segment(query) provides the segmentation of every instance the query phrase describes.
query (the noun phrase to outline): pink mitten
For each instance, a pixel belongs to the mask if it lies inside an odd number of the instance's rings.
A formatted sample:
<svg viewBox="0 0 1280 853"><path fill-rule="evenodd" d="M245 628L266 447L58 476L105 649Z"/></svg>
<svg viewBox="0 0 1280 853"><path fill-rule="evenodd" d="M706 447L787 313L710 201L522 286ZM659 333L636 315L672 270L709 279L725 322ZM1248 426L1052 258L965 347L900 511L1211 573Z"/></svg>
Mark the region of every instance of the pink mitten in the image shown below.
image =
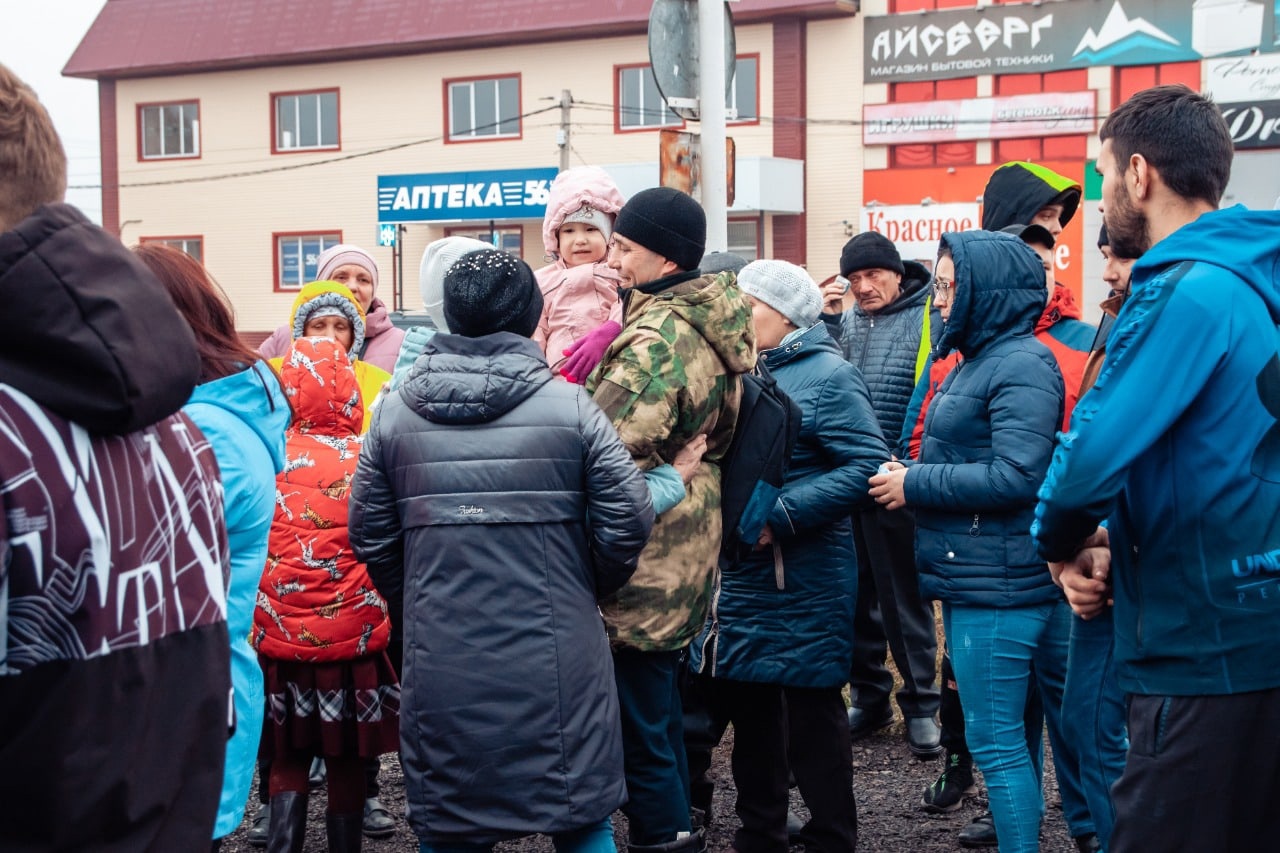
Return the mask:
<svg viewBox="0 0 1280 853"><path fill-rule="evenodd" d="M621 331L621 325L614 321L607 321L562 352L568 357L561 367L560 373L566 379L577 384L583 384L599 362L608 347Z"/></svg>

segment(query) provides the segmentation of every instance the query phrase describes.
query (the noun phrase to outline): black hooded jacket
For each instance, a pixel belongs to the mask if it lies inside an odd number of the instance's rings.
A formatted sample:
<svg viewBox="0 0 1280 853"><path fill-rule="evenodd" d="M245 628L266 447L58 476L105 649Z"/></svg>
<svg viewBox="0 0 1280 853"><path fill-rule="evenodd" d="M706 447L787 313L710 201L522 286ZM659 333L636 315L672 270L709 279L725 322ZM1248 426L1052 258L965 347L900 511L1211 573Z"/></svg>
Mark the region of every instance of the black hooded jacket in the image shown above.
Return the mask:
<svg viewBox="0 0 1280 853"><path fill-rule="evenodd" d="M225 621L228 554L219 471L210 445L185 415L174 414L193 391L199 363L192 334L154 277L115 239L68 206L51 204L0 235L0 292L9 322L0 341L0 769L0 799L11 819L0 821L0 850L11 853L58 850L208 850L219 801L228 724L230 642Z"/></svg>
<svg viewBox="0 0 1280 853"><path fill-rule="evenodd" d="M91 223L73 206L47 205L0 236L0 302L10 320L0 338L0 380L93 433L125 435L177 412L189 397L200 375L200 362L192 333L153 274L115 238Z"/></svg>
<svg viewBox="0 0 1280 853"><path fill-rule="evenodd" d="M1040 210L1051 204L1060 204L1064 207L1059 222L1065 227L1077 210L1081 196L1081 188L1079 184L1042 166L1026 162L1014 161L1001 166L994 171L983 192L982 230L996 231L1013 224L1028 225Z"/></svg>

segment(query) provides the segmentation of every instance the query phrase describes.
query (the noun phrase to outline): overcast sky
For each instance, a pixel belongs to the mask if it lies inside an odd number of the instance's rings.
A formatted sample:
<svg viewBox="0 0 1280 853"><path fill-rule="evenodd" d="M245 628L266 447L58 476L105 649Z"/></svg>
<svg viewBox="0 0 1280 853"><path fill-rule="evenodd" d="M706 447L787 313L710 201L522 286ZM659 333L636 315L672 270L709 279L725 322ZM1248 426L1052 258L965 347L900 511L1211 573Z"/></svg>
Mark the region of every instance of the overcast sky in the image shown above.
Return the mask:
<svg viewBox="0 0 1280 853"><path fill-rule="evenodd" d="M95 81L62 77L61 71L106 0L52 0L35 4L27 0L0 0L0 60L33 88L51 114L68 154L70 185L100 185L98 130L97 87ZM101 189L68 190L68 201L79 207L95 222L101 222Z"/></svg>

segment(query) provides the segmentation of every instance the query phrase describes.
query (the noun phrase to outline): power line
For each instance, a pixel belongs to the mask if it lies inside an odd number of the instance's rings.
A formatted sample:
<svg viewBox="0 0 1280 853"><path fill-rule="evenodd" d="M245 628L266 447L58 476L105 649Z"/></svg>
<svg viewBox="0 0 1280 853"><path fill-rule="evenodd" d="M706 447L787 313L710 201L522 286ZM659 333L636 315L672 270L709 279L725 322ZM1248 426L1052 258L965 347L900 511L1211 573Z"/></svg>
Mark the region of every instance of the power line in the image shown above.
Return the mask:
<svg viewBox="0 0 1280 853"><path fill-rule="evenodd" d="M447 134L440 135L314 161L220 174L131 183L119 183L110 188L119 189L211 182L312 168L333 163L354 160L388 152L440 141L446 138ZM518 116L519 120L560 108L556 105L531 111ZM67 189L85 190L105 188L104 184L69 185ZM498 126L512 120L508 118L472 128L472 132Z"/></svg>
<svg viewBox="0 0 1280 853"><path fill-rule="evenodd" d="M303 163L287 164L220 174L116 184L109 188L124 189L212 182L293 171L353 160L441 141L447 138L448 133L435 136L415 139L404 142ZM850 128L881 124L883 120L866 121L861 119L828 119L792 116L755 116L738 120L743 124L795 124L818 127ZM1097 121L1105 119L1106 115L1072 115L1055 119L1038 116L1013 117L1000 120L944 116L951 125L1041 123L1048 121ZM646 111L640 108L574 99L571 105L587 110L606 111L630 118L642 117ZM561 109L559 103L520 114L519 120ZM70 184L67 189L76 190L104 189L104 184ZM574 127L614 127L611 122L575 122ZM472 129L477 131L495 127L512 121L508 117ZM530 125L529 129L556 127L555 123ZM195 165L172 166L187 170ZM588 131L584 135L593 136L599 135ZM653 130L664 125L652 125ZM910 119L904 122L910 128Z"/></svg>
<svg viewBox="0 0 1280 853"><path fill-rule="evenodd" d="M808 117L784 116L759 116L752 118L744 118L736 120L745 123L757 121L764 123L789 123L821 126L856 127L872 124L880 124L886 120L838 119L824 119ZM974 124L979 125L994 124L1041 123L1048 121L1100 121L1109 116L1093 114L1094 115L1075 115L1048 117L1040 116L1013 117L997 119L975 118L970 119L946 116L953 124ZM617 106L599 102L575 101L575 106L580 106L586 109L605 110L629 117L643 116L644 110L634 107Z"/></svg>

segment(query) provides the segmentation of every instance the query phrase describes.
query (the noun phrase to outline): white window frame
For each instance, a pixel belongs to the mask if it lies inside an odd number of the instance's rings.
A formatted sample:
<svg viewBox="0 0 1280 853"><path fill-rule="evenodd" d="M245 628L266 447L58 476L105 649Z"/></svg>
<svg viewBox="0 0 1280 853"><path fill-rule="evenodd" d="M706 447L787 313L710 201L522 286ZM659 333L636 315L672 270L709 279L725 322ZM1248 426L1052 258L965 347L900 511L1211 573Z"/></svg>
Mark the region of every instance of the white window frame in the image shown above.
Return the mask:
<svg viewBox="0 0 1280 853"><path fill-rule="evenodd" d="M727 251L741 256L749 262L759 259L761 248L760 218L740 219L729 218L727 222ZM747 233L750 228L749 239Z"/></svg>
<svg viewBox="0 0 1280 853"><path fill-rule="evenodd" d="M147 237L140 240L141 244L156 244L166 246L180 250L199 262L203 263L203 237Z"/></svg>
<svg viewBox="0 0 1280 853"><path fill-rule="evenodd" d="M735 73L730 85L730 90L726 102L726 107L734 118L728 119L732 123L750 123L759 121L759 73L759 57L755 55L735 57ZM744 115L743 104L739 103L738 79L745 63L751 63L750 75L755 92L754 96L746 106L750 110L750 115Z"/></svg>
<svg viewBox="0 0 1280 853"><path fill-rule="evenodd" d="M334 230L306 233L278 233L273 236L275 259L275 275L274 290L278 292L296 292L313 279L307 275L307 260L304 254L303 242L320 240L320 249L316 254L317 258L325 250L342 242L341 232ZM297 246L299 260L298 269L300 279L297 283L285 281L285 249L287 243Z"/></svg>
<svg viewBox="0 0 1280 853"><path fill-rule="evenodd" d="M340 103L338 89L303 92L274 93L272 99L272 108L274 136L273 144L275 153L341 149ZM318 142L313 145L303 145L296 139L285 137L288 132L281 117L290 109L293 114L293 126L298 129L302 122L302 99L315 99L316 138ZM333 117L333 138L331 142L325 140L325 106L331 98Z"/></svg>
<svg viewBox="0 0 1280 853"><path fill-rule="evenodd" d="M140 159L147 160L190 158L198 158L200 154L199 111L199 101L188 101L141 105L138 110L139 132L139 149ZM164 120L165 111L176 107L179 111L180 151L166 151ZM157 152L147 150L147 128L153 121L158 123L158 136L161 150Z"/></svg>
<svg viewBox="0 0 1280 853"><path fill-rule="evenodd" d="M519 138L522 134L521 96L521 81L519 75L505 75L494 77L447 81L445 97L448 120L448 138L451 142ZM493 115L478 115L476 91L480 87L492 88ZM460 129L459 117L455 112L455 95L465 92L468 108L468 127ZM503 89L508 86L514 87L514 114L503 115ZM514 122L514 130L503 128L508 127Z"/></svg>
<svg viewBox="0 0 1280 853"><path fill-rule="evenodd" d="M683 125L683 121L667 104L659 91L650 65L617 67L617 87L618 95L616 108L617 128L622 131L643 130ZM635 89L638 82L639 104L627 104L626 99L629 89ZM649 98L656 98L662 106L658 108L648 103ZM640 75L640 80L636 80L634 75Z"/></svg>

